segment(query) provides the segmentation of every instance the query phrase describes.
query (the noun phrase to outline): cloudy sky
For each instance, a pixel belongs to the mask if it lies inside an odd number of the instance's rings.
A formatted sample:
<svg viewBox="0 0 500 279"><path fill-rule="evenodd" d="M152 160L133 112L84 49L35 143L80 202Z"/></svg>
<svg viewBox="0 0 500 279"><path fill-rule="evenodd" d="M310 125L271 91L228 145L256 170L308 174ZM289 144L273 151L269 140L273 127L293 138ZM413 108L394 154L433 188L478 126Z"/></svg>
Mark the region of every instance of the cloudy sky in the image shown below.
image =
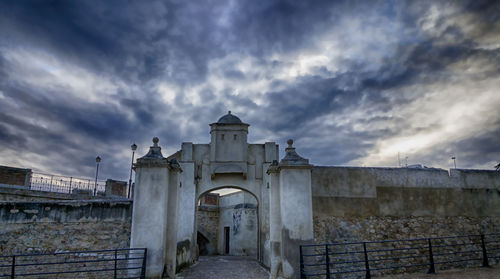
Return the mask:
<svg viewBox="0 0 500 279"><path fill-rule="evenodd" d="M241 1L16 1L0 1L0 164L59 174L92 177L95 170L95 156L102 156L101 178L128 179L132 142L137 143L140 157L146 152L153 136L158 136L165 155L178 151L183 141L209 143L209 125L230 110L250 125L249 142L277 141L282 151L288 138L294 138L298 153L317 165L398 166L398 152L402 162L445 168L454 166L450 156L456 156L458 168L492 168L500 159L500 1L277 1L263 0Z"/></svg>

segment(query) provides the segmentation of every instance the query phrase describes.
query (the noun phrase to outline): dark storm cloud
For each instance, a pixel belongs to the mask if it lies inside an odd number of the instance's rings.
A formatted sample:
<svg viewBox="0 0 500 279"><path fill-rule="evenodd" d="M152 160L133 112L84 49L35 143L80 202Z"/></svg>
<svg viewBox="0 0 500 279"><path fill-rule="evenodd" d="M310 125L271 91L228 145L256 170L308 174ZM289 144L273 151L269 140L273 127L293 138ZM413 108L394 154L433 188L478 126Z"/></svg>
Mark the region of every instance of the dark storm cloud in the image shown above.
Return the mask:
<svg viewBox="0 0 500 279"><path fill-rule="evenodd" d="M193 2L171 1L33 1L2 2L0 8L0 144L12 150L23 149L26 154L19 163L28 162L29 154L44 154L54 162L48 170L69 174L81 171L92 174L95 154L103 155L103 174L122 178L128 167L127 151L131 142L136 141L140 146L138 153L145 152L153 136L159 136L165 153L177 150L181 141L208 142L208 125L230 109L252 126L250 138L272 140L282 143L292 136L302 149L301 154L323 164L343 164L372 155L380 141L406 135L431 132L441 128L440 124L399 115L401 107L410 108L432 95L429 91L441 90L469 79L480 82L496 79L500 75L498 39L500 6L496 1L411 2L395 1L205 1ZM446 161L445 157L433 155L437 146L455 145L460 149L470 150L463 160L470 160L470 166L486 164L500 154L498 149L483 149L493 144L494 132L483 132L479 139L469 136L457 141L448 141L422 151L419 160L431 163ZM307 67L306 55L321 55L332 59ZM480 87L464 83L449 99L459 99L465 96L462 92ZM91 77L80 77L92 86L75 85L69 81L83 72ZM39 61L22 60L22 53L34 53L32 57L45 56ZM485 119L499 119L498 114L485 112ZM292 76L283 73L298 67L300 73ZM269 84L256 89L250 87L263 81ZM93 83L113 84L93 87ZM457 82L455 75L466 75ZM43 159L38 165L48 165ZM13 56L21 48L24 52Z"/></svg>
<svg viewBox="0 0 500 279"><path fill-rule="evenodd" d="M466 139L459 141L454 145L456 152L451 155L458 156L461 168L474 168L476 164L486 164L489 162L496 161L500 162L498 158L498 154L500 153L500 147L498 144L498 140L500 137L500 123L496 127L496 131L489 132ZM491 168L495 167L492 164Z"/></svg>
<svg viewBox="0 0 500 279"><path fill-rule="evenodd" d="M41 47L55 52L79 63L88 63L97 69L103 67L106 61L111 61L123 55L123 49L117 41L113 39L113 32L105 32L107 24L98 21L102 20L97 17L93 10L86 9L81 5L85 2L55 1L15 1L8 3L4 3L2 10L2 32L5 36L4 43L15 44L30 41Z"/></svg>
<svg viewBox="0 0 500 279"><path fill-rule="evenodd" d="M397 105L403 105L415 100L416 96L388 98L382 96L381 92L388 89L392 90L420 84L430 84L450 80L448 67L455 63L479 59L490 61L493 65L499 65L499 50L476 49L477 44L465 36L457 26L446 27L439 37L427 38L417 43L409 42L398 46L394 56L386 60L380 69L376 71L353 71L345 74L348 80L359 81L351 83L350 90L342 90L346 87L340 75L335 78L321 78L316 76L302 79L281 92L275 92L271 96L268 108L273 111L273 129L303 131L298 138L307 137L307 131L312 127L307 124L317 117L329 113L341 113L351 110L360 105L361 96L366 97L364 101L368 101L374 110L387 111ZM354 133L347 127L323 127L331 132L322 134L328 137L323 140L335 143L335 151L328 152L332 157L318 160L322 163L332 162L340 164L362 156L365 151L370 148L371 144L352 144L353 139L360 139L364 142L379 138L394 136L404 128L405 121L385 119L397 124L392 128L379 129L361 134ZM489 160L494 160L494 156L498 156L498 150L494 150L486 159L478 160L478 156L484 152L479 148L471 148L467 158L472 162L479 162L483 163ZM500 69L496 66L491 70L476 74L478 78L484 79L498 76ZM329 145L319 146L314 150L306 147L305 151L314 157L320 158ZM427 127L419 127L405 132L409 134L435 128L435 125ZM453 43L443 43L443 37L454 37ZM374 118L370 116L370 111L366 111L366 117L364 121L371 122ZM430 160L424 156L431 157L428 153L420 158L425 161L436 162L441 160ZM492 2L482 5L482 10L491 8ZM493 134L485 134L484 137L495 138ZM481 10L473 10L479 14ZM343 152L338 150L348 150Z"/></svg>
<svg viewBox="0 0 500 279"><path fill-rule="evenodd" d="M345 82L341 80L350 74L348 74L340 77L324 79L315 76L304 78L295 84L290 88L280 92L276 92L269 94L269 101L268 108L271 117L271 129L280 130L290 128L291 124L300 126L314 118L327 112L331 112L337 110L342 110L344 106L351 105L359 99L359 93L355 91L341 89Z"/></svg>
<svg viewBox="0 0 500 279"><path fill-rule="evenodd" d="M261 1L249 2L243 1L238 3L238 9L245 12L235 17L231 24L234 24L235 29L240 30L240 37L237 43L241 48L247 48L251 51L258 54L275 51L280 52L284 52L307 47L314 43L313 38L317 29L324 30L332 20L334 1Z"/></svg>
<svg viewBox="0 0 500 279"><path fill-rule="evenodd" d="M222 54L219 42L214 38L216 5L208 2L199 6L174 4L161 1L129 1L126 5L121 1L16 1L3 4L1 15L1 29L8 44L16 44L28 41L97 72L119 75L142 82L150 80L169 72L169 76L179 82L188 82L204 77L208 59Z"/></svg>

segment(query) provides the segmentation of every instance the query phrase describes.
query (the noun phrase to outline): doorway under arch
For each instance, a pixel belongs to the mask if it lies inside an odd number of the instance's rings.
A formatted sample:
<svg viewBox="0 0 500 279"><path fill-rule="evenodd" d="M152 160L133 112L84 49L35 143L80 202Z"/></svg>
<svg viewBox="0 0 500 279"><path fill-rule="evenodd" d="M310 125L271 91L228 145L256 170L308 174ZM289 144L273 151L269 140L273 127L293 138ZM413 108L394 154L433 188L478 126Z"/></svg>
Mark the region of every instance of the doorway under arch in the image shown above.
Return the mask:
<svg viewBox="0 0 500 279"><path fill-rule="evenodd" d="M200 256L209 255L219 255L248 256L257 259L259 258L259 205L257 197L250 192L244 189L233 187L223 187L200 194L196 208L196 213L197 243Z"/></svg>

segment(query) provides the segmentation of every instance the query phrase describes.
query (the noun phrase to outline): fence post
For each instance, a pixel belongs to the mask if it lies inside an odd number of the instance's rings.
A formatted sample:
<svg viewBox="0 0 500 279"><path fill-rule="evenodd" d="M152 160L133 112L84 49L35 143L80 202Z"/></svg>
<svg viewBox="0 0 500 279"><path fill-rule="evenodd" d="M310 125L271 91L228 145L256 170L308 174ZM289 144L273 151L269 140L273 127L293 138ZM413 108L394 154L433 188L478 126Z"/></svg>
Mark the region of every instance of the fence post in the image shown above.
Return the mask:
<svg viewBox="0 0 500 279"><path fill-rule="evenodd" d="M481 234L481 243L482 247L483 259L482 267L490 267L488 259L486 247L485 245L484 234Z"/></svg>
<svg viewBox="0 0 500 279"><path fill-rule="evenodd" d="M15 277L15 265L16 257L14 256L12 256L12 262L11 275L11 279L14 279Z"/></svg>
<svg viewBox="0 0 500 279"><path fill-rule="evenodd" d="M306 275L304 273L304 264L303 251L302 246L299 246L300 262L300 275L301 279L306 279Z"/></svg>
<svg viewBox="0 0 500 279"><path fill-rule="evenodd" d="M366 246L366 242L363 242L364 255L365 259L365 264L366 274L365 278L367 279L371 279L370 267L369 266L368 255Z"/></svg>
<svg viewBox="0 0 500 279"><path fill-rule="evenodd" d="M142 265L141 274L141 279L145 279L146 277L146 269L147 253L147 248L144 248L144 256Z"/></svg>
<svg viewBox="0 0 500 279"><path fill-rule="evenodd" d="M114 279L118 278L117 277L117 249L115 249L114 254Z"/></svg>
<svg viewBox="0 0 500 279"><path fill-rule="evenodd" d="M325 247L325 251L326 259L325 257L326 263L326 279L330 279L330 273L329 262L330 264L329 253L328 244L326 244Z"/></svg>
<svg viewBox="0 0 500 279"><path fill-rule="evenodd" d="M430 274L434 274L435 272L435 266L434 262L432 246L430 237L428 240L429 256L429 269L427 273Z"/></svg>

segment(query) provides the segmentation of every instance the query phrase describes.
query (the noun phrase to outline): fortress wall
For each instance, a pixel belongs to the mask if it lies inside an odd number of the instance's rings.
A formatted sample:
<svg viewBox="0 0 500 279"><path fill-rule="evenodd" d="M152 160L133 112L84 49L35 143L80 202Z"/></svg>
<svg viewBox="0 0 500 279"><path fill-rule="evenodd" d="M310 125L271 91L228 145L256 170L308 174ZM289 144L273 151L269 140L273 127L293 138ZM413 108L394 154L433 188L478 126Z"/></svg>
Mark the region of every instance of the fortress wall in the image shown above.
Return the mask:
<svg viewBox="0 0 500 279"><path fill-rule="evenodd" d="M315 239L319 242L329 242L347 240L372 240L414 238L453 235L476 234L483 232L500 232L500 173L494 171L472 170L451 170L450 175L446 170L434 169L378 168L341 167L314 167L312 171L312 184Z"/></svg>
<svg viewBox="0 0 500 279"><path fill-rule="evenodd" d="M200 247L200 254L203 255L206 253L206 255L213 255L217 254L217 240L220 215L218 206L211 206L203 205L198 207L196 214L197 222L197 227L198 233L200 233L209 241L205 247Z"/></svg>
<svg viewBox="0 0 500 279"><path fill-rule="evenodd" d="M26 202L0 202L0 255L74 250L85 250L129 248L131 217L132 210L130 201L123 201L115 202L100 200L90 201L48 201Z"/></svg>
<svg viewBox="0 0 500 279"><path fill-rule="evenodd" d="M0 202L16 202L43 201L66 200L89 200L102 199L102 196L93 196L86 194L74 193L68 194L70 193L49 192L45 191L30 190L27 186L10 185L0 184Z"/></svg>

